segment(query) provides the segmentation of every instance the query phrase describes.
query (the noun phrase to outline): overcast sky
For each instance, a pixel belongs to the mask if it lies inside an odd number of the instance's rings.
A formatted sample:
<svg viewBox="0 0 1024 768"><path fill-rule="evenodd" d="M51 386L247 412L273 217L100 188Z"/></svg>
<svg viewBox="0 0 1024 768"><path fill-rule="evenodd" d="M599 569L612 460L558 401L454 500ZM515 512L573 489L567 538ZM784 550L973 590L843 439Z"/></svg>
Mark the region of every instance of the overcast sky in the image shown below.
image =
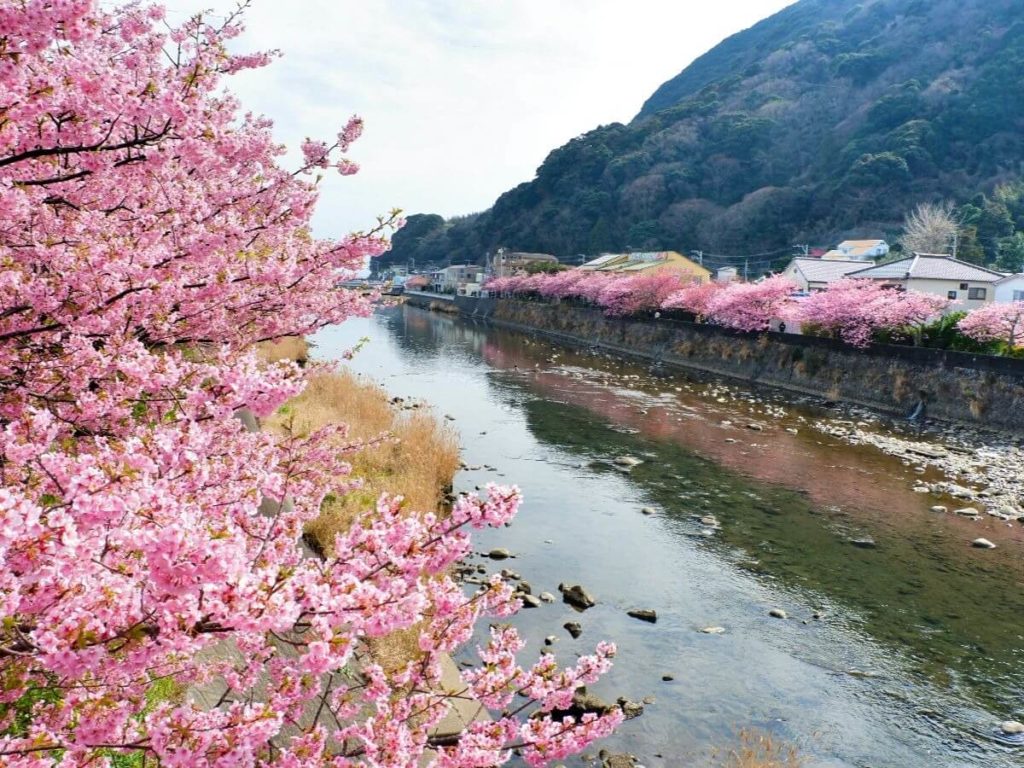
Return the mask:
<svg viewBox="0 0 1024 768"><path fill-rule="evenodd" d="M240 49L280 49L284 56L269 67L229 79L246 108L273 118L277 137L293 150L305 136L330 139L353 113L363 116L367 130L350 155L363 167L358 176L343 178L330 173L314 225L318 236L336 236L370 225L376 215L397 206L407 214L432 211L447 216L486 210L503 191L532 178L548 152L577 135L604 123L630 121L656 87L721 40L790 4L789 0L519 0L254 0ZM234 0L166 0L171 20L203 7L222 12L235 6Z"/></svg>

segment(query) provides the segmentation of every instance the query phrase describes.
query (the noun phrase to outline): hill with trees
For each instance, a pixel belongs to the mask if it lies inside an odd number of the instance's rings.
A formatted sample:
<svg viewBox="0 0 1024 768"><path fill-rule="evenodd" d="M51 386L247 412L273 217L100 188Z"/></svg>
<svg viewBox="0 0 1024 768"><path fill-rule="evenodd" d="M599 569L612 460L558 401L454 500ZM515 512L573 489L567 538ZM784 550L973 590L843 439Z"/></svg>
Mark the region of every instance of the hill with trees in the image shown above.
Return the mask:
<svg viewBox="0 0 1024 768"><path fill-rule="evenodd" d="M413 216L382 262L479 261L496 246L570 256L633 248L664 248L740 254L787 250L796 241L826 246L849 236L889 235L895 241L905 213L921 202L955 200L964 230L960 256L987 263L1020 261L1024 256L1024 191L1018 182L1024 165L1024 23L1018 0L803 0L721 43L657 89L633 121L597 127L549 153L533 179L502 194L489 211L449 222L435 216Z"/></svg>

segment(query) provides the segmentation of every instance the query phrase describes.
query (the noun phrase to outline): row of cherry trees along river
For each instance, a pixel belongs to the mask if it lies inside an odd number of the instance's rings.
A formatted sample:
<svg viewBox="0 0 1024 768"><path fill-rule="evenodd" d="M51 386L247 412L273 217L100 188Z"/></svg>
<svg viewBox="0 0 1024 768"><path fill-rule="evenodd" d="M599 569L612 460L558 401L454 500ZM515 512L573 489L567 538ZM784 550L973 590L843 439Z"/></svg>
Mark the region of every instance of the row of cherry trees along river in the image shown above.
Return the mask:
<svg viewBox="0 0 1024 768"><path fill-rule="evenodd" d="M1024 344L1024 302L993 304L967 312L956 312L956 303L942 297L913 291L893 290L871 280L844 279L829 285L826 290L806 296L797 296L798 287L788 279L777 275L756 283L699 283L684 275L669 273L627 276L610 273L569 270L557 273L497 278L487 283L488 290L499 295L556 300L575 300L600 308L609 316L632 316L668 312L742 331L766 331L775 320L802 325L804 332L834 337L857 347L865 347L874 340L911 340L919 343L942 335L942 343L974 351L1011 354Z"/></svg>
<svg viewBox="0 0 1024 768"><path fill-rule="evenodd" d="M345 176L358 170L344 155L363 127L353 118L333 139L305 141L301 168L285 168L268 120L245 114L223 87L230 74L268 64L270 55L233 55L225 46L241 30L238 16L212 27L200 17L173 27L159 7L136 4L114 9L95 0L0 0L0 603L0 763L9 766L163 765L184 766L415 766L431 745L436 767L501 765L515 748L533 766L562 758L612 730L621 715L562 717L575 689L607 670L614 648L603 644L572 668L558 670L549 656L525 668L515 661L522 642L511 628L495 628L478 667L462 673L467 693L495 712L453 741L432 746L430 732L449 707L440 685L442 656L466 642L480 616L509 614L518 605L500 579L470 598L445 574L469 549L468 528L504 525L520 504L517 488L490 486L483 498L462 497L448 514L406 510L398 498L384 497L335 542L327 558L303 557L299 536L327 493L342 494L358 485L344 458L361 447L347 440L341 424L302 440L246 431L236 415L241 408L265 416L296 394L319 368L257 362L255 343L308 333L369 310L360 298L336 287L338 275L386 249L389 219L370 231L333 242L311 236L317 173L331 166ZM400 630L416 632L421 654L396 671L369 662L352 667L364 640ZM201 712L186 697L154 695L170 680L179 692L219 676L229 687L221 707ZM246 660L205 652L219 643L233 643ZM260 515L261 499L287 500L278 515ZM342 724L331 734L320 724L329 720Z"/></svg>

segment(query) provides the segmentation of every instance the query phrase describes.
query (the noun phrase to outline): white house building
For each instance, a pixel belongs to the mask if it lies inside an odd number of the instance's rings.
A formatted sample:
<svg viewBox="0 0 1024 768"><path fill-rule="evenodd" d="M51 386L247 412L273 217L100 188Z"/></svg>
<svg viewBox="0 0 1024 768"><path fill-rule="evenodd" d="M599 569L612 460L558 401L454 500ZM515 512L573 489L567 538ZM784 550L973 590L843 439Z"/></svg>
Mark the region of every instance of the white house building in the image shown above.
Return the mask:
<svg viewBox="0 0 1024 768"><path fill-rule="evenodd" d="M432 273L432 287L434 291L442 293L455 293L460 283L473 282L477 281L478 276L482 274L483 268L478 265L453 265Z"/></svg>
<svg viewBox="0 0 1024 768"><path fill-rule="evenodd" d="M806 257L796 257L781 274L798 285L803 292L815 292L824 290L831 283L846 277L849 273L864 269L866 265L865 261L855 260L826 260Z"/></svg>
<svg viewBox="0 0 1024 768"><path fill-rule="evenodd" d="M958 309L975 309L993 301L996 283L1005 277L1002 273L942 255L926 254L915 254L914 256L848 273L848 277L858 279L872 279L881 281L887 285L942 296L958 302Z"/></svg>
<svg viewBox="0 0 1024 768"><path fill-rule="evenodd" d="M878 258L883 257L889 253L890 247L885 240L849 240L841 242L836 248L825 253L822 259L827 260L849 260L872 261Z"/></svg>
<svg viewBox="0 0 1024 768"><path fill-rule="evenodd" d="M1000 303L1006 303L1014 301L1024 301L1024 273L1018 273L1005 276L1000 280L995 283L994 301Z"/></svg>

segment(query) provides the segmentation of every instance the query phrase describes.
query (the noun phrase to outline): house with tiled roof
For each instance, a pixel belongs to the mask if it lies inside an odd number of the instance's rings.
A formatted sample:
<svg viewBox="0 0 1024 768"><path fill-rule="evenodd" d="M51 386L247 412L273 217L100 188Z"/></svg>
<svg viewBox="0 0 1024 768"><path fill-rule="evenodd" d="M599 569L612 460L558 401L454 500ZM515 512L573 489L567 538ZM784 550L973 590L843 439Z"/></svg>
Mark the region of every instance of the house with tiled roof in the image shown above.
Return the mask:
<svg viewBox="0 0 1024 768"><path fill-rule="evenodd" d="M958 309L973 309L994 301L996 283L1006 276L1002 273L958 260L946 255L930 254L914 254L913 256L851 272L847 276L851 278L879 280L894 287L942 296L958 302Z"/></svg>
<svg viewBox="0 0 1024 768"><path fill-rule="evenodd" d="M782 274L798 285L803 292L815 292L824 290L829 284L841 279L852 272L864 269L867 264L861 260L828 260L806 257L797 257L792 260Z"/></svg>
<svg viewBox="0 0 1024 768"><path fill-rule="evenodd" d="M872 240L849 240L841 242L836 248L826 252L822 258L826 260L838 260L843 261L850 260L871 261L885 256L889 253L890 247L885 240L874 239Z"/></svg>

